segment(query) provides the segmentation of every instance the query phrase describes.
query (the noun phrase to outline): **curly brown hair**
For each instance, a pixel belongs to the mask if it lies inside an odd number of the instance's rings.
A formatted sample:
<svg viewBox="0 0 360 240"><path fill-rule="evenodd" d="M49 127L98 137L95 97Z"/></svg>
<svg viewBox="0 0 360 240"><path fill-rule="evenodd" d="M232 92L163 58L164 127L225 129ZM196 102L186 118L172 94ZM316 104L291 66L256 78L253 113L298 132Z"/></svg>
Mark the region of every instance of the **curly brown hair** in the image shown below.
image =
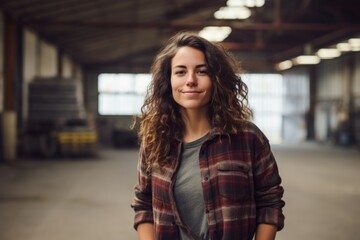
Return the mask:
<svg viewBox="0 0 360 240"><path fill-rule="evenodd" d="M171 62L179 48L186 46L200 50L204 53L209 75L213 84L213 95L209 104L208 117L213 130L229 133L237 133L241 122L250 118L251 112L247 105L247 95L248 91L247 87L238 74L240 70L238 62L221 45L210 42L194 33L188 32L182 32L173 36L159 53L156 57L151 68L152 77L152 81L150 85L139 117L140 125L138 133L142 142L142 146L146 153L145 163L147 171L150 172L153 164L166 165L170 160L169 155L172 144L179 140L181 140L184 132L184 124L178 104L173 99L170 79L171 77Z"/></svg>

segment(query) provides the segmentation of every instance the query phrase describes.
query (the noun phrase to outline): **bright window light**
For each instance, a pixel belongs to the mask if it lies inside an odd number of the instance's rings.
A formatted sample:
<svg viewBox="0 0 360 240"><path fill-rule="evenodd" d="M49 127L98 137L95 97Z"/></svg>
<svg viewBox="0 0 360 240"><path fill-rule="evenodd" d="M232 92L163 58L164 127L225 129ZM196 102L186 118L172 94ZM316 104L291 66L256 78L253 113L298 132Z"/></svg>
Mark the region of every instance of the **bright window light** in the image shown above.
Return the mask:
<svg viewBox="0 0 360 240"><path fill-rule="evenodd" d="M98 97L99 103L98 110L99 114L104 115L132 115L139 114L142 106L144 102L144 98L146 90L151 80L151 74L100 74L98 78Z"/></svg>
<svg viewBox="0 0 360 240"><path fill-rule="evenodd" d="M322 48L317 51L317 55L322 59L332 59L340 56L341 54L341 53L338 49L334 48Z"/></svg>
<svg viewBox="0 0 360 240"><path fill-rule="evenodd" d="M217 19L246 19L250 17L251 16L251 12L248 8L239 6L240 7L222 7L217 11L214 13L214 17Z"/></svg>
<svg viewBox="0 0 360 240"><path fill-rule="evenodd" d="M309 65L318 64L320 62L320 58L318 56L314 55L302 55L293 59L294 64L303 65Z"/></svg>
<svg viewBox="0 0 360 240"><path fill-rule="evenodd" d="M253 110L254 122L257 126L261 128L272 143L280 143L282 139L282 125L284 109L283 110L284 102L284 94L286 90L282 75L280 74L242 74L241 79L247 84L249 91L248 97L250 108Z"/></svg>
<svg viewBox="0 0 360 240"><path fill-rule="evenodd" d="M210 41L216 42L220 42L224 40L230 34L232 30L230 27L226 26L216 27L218 26L207 26L209 27L204 27L199 33L200 36Z"/></svg>

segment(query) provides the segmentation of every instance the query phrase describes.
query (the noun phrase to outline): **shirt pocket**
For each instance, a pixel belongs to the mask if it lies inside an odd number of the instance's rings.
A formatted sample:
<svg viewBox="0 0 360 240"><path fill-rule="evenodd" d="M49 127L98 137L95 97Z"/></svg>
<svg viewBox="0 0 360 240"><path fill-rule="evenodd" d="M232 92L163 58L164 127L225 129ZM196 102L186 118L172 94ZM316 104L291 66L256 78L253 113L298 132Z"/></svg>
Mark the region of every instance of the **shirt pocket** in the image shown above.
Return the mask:
<svg viewBox="0 0 360 240"><path fill-rule="evenodd" d="M220 196L227 199L238 200L245 200L250 199L250 190L249 177L250 167L244 163L238 162L222 162L217 165L218 182L219 186L219 192Z"/></svg>

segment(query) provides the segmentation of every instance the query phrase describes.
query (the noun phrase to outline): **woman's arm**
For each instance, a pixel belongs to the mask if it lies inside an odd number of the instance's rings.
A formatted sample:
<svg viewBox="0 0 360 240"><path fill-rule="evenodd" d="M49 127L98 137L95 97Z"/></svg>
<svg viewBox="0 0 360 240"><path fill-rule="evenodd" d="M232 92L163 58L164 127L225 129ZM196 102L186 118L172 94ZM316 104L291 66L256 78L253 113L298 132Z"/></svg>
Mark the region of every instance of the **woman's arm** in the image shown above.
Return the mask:
<svg viewBox="0 0 360 240"><path fill-rule="evenodd" d="M257 225L268 224L276 226L276 230L279 231L284 227L284 217L282 209L285 204L282 198L283 196L284 190L281 185L281 178L279 175L278 168L274 157L271 151L269 142L263 134L263 139L259 141L255 144L256 148L255 149L256 155L253 167L254 182L255 192L256 210Z"/></svg>
<svg viewBox="0 0 360 240"><path fill-rule="evenodd" d="M257 228L256 234L255 236L255 240L274 240L276 235L277 229L278 228L274 225L268 224L259 224Z"/></svg>
<svg viewBox="0 0 360 240"><path fill-rule="evenodd" d="M151 175L146 173L146 167L144 163L145 161L145 155L144 148L140 147L140 154L137 168L138 182L134 187L135 195L131 204L131 206L135 212L134 224L134 228L138 231L139 239L143 239L147 240L147 238L140 238L143 236L148 236L142 234L147 232L146 229L150 229L148 227L144 227L145 231L142 228L147 225L151 225L153 231L153 224L152 197ZM153 236L155 234L150 234L148 239L154 239ZM143 224L145 226L139 226Z"/></svg>
<svg viewBox="0 0 360 240"><path fill-rule="evenodd" d="M141 240L155 240L154 233L154 227L152 223L141 223L143 224L139 224L137 228L138 235L138 239Z"/></svg>

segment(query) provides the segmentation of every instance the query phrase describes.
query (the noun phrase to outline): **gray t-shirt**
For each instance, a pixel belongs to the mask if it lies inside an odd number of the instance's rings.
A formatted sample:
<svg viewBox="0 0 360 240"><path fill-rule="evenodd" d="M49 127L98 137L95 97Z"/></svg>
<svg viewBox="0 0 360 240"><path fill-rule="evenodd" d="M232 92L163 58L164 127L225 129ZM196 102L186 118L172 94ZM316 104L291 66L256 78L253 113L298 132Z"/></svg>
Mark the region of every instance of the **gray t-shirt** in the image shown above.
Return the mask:
<svg viewBox="0 0 360 240"><path fill-rule="evenodd" d="M199 162L199 154L202 143L204 142L208 135L205 136L195 141L184 144L182 152L182 158L178 173L177 173L174 191L175 199L180 216L182 220L188 227L194 235L203 240L208 239L208 227L205 213L203 193L201 181ZM181 240L195 239L190 236L187 233L183 228L180 229Z"/></svg>

